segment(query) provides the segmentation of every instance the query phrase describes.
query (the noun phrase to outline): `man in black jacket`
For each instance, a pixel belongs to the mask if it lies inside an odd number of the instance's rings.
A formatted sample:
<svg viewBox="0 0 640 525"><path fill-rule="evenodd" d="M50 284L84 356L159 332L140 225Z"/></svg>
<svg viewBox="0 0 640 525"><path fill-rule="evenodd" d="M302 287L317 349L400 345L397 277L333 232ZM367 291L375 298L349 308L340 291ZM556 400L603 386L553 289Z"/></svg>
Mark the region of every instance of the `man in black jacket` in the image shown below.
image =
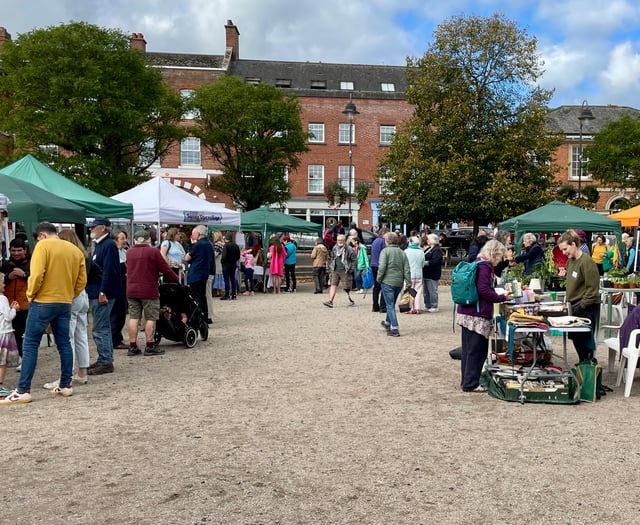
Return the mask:
<svg viewBox="0 0 640 525"><path fill-rule="evenodd" d="M221 255L221 264L223 273L223 277L225 285L225 295L220 300L235 300L239 291L239 284L236 278L236 271L241 254L239 247L233 240L233 236L232 233L228 233L225 237L225 243Z"/></svg>

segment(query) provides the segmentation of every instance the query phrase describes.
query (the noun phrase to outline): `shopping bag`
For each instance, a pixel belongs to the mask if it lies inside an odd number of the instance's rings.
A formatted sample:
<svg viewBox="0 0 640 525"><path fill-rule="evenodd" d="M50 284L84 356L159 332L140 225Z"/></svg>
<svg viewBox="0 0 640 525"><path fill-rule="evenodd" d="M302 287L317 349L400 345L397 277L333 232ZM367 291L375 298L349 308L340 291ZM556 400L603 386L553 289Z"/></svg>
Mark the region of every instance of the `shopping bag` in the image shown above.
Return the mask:
<svg viewBox="0 0 640 525"><path fill-rule="evenodd" d="M403 313L411 310L413 305L413 298L408 290L403 293L403 294L399 302L399 311Z"/></svg>
<svg viewBox="0 0 640 525"><path fill-rule="evenodd" d="M590 361L586 361L577 364L573 370L580 386L580 401L593 402L601 398L602 380L602 369L597 363Z"/></svg>
<svg viewBox="0 0 640 525"><path fill-rule="evenodd" d="M362 273L362 288L365 290L372 288L374 284L373 272L371 268L370 267Z"/></svg>

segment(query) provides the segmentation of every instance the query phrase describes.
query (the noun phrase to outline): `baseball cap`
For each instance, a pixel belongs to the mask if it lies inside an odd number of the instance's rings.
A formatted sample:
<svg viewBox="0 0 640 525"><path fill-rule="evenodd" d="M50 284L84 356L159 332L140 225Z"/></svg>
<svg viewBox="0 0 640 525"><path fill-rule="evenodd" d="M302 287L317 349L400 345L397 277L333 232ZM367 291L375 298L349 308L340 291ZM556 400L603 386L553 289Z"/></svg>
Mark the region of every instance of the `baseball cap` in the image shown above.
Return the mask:
<svg viewBox="0 0 640 525"><path fill-rule="evenodd" d="M95 218L92 222L88 224L88 228L93 228L93 227L101 225L107 227L111 226L111 222L108 218L98 217L99 218Z"/></svg>

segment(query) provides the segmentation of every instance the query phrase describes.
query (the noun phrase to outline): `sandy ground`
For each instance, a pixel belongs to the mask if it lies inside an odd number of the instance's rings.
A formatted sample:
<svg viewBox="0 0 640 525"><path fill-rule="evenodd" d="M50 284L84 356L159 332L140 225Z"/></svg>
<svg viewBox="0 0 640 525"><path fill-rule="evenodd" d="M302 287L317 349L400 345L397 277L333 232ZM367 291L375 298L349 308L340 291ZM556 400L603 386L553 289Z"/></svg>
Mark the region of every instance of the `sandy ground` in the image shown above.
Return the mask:
<svg viewBox="0 0 640 525"><path fill-rule="evenodd" d="M333 311L320 304L327 296L313 295L311 285L301 285L297 294L259 295L215 304L215 328L209 340L191 349L163 340L166 356L126 358L126 351L116 350L115 374L93 377L88 385L76 387L72 398L55 398L39 386L56 378L59 362L55 348L42 349L33 387L34 403L1 408L4 489L0 494L0 523L167 524L484 524L607 524L640 523L639 454L634 450L640 427L640 382L627 400L619 387L598 403L573 406L517 404L459 391L459 362L450 359L447 352L459 343L459 333L452 333L449 289L441 286L441 312L400 318L401 338L388 338L379 324L384 315L371 313L371 298L357 295L357 308L347 308L343 292L337 296ZM14 387L19 374L9 370L7 386ZM615 377L605 374L605 383L614 387Z"/></svg>

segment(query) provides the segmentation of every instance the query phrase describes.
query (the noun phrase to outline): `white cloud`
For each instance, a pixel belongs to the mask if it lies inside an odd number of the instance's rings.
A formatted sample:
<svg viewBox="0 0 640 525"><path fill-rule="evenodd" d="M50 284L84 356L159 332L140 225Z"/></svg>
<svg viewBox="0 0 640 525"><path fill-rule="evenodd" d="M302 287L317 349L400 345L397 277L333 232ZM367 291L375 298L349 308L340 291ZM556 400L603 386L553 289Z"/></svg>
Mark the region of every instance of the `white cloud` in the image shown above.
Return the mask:
<svg viewBox="0 0 640 525"><path fill-rule="evenodd" d="M608 66L599 76L602 86L603 91L610 94L617 99L619 104L639 106L638 94L640 91L640 53L634 50L631 42L626 42L615 47L610 53Z"/></svg>

